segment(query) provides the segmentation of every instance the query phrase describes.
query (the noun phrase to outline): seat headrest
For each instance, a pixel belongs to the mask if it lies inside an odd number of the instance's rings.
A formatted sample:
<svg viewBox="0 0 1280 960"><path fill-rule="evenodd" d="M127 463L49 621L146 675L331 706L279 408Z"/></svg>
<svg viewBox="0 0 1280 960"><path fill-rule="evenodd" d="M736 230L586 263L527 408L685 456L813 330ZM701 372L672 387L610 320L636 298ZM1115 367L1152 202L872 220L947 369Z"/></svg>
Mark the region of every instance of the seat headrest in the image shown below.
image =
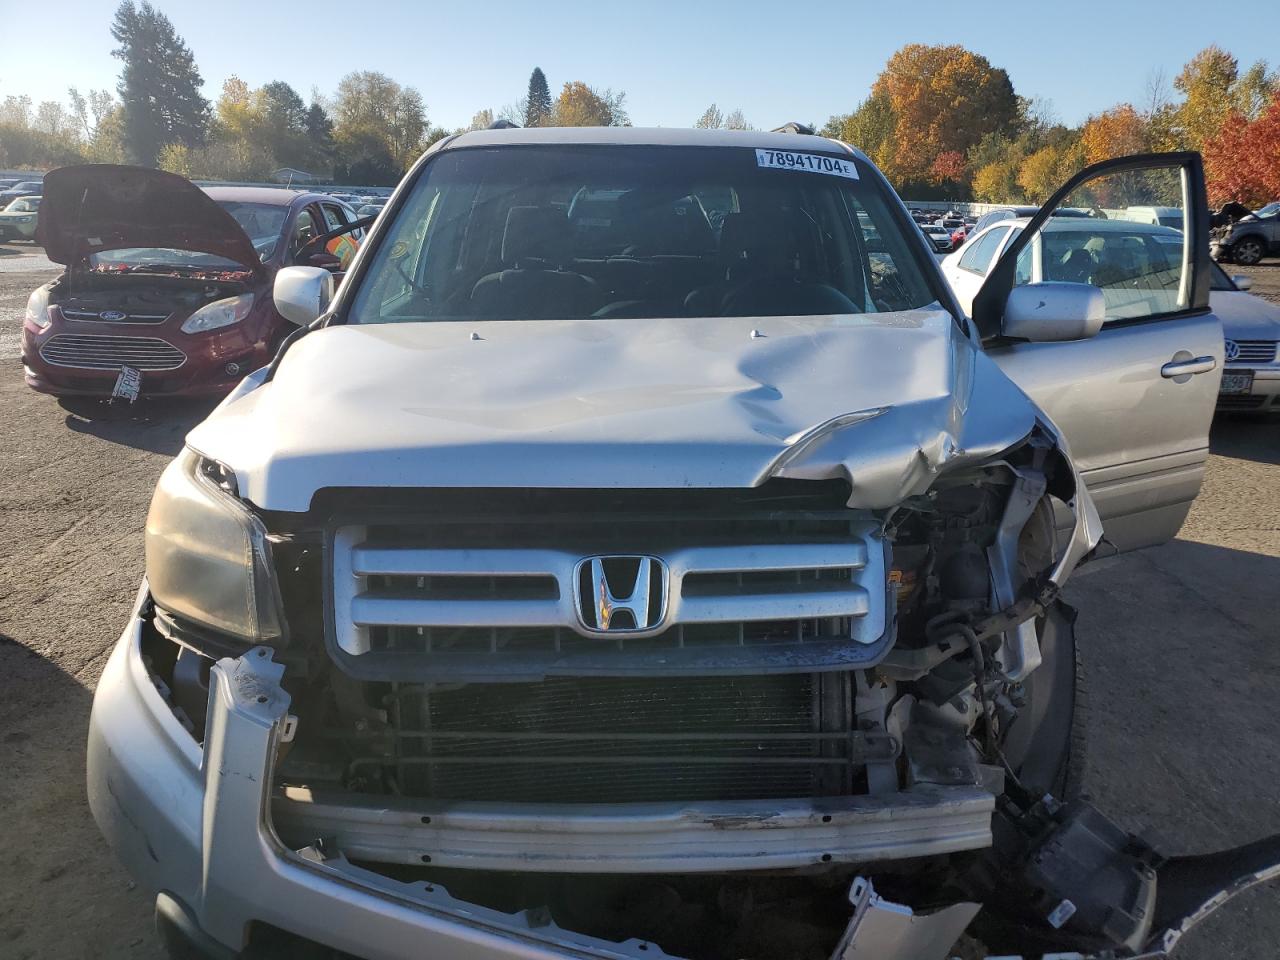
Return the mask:
<svg viewBox="0 0 1280 960"><path fill-rule="evenodd" d="M521 261L537 260L557 267L563 263L569 252L570 226L564 213L553 208L533 206L514 206L508 211L502 245L502 261L509 266L518 266Z"/></svg>

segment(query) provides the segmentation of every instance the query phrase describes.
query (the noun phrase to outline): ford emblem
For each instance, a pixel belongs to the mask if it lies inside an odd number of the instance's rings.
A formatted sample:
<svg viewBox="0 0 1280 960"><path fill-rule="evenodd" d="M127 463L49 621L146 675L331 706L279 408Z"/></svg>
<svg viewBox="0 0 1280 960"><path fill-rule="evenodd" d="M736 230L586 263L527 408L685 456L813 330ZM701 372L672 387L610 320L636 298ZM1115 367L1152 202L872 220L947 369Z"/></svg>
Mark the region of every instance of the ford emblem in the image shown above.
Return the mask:
<svg viewBox="0 0 1280 960"><path fill-rule="evenodd" d="M117 310L101 311L98 315L101 320L109 322L115 322L123 320L127 317L127 313Z"/></svg>

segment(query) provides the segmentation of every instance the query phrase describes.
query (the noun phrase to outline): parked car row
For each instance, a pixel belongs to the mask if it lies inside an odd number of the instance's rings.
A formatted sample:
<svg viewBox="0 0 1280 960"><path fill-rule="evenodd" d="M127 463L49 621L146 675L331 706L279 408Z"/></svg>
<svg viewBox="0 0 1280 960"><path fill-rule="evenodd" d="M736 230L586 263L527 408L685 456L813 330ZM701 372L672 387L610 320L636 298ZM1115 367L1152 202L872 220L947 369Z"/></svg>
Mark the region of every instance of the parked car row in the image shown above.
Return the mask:
<svg viewBox="0 0 1280 960"><path fill-rule="evenodd" d="M1117 317L1167 312L1170 288L1160 280L1172 276L1180 262L1183 248L1182 217L1180 208L1140 208L1179 226L1175 227L1132 219L1102 219L1073 213L1052 218L1018 258L1017 283L1067 282L1092 284L1101 288ZM1268 413L1280 411L1280 306L1246 293L1252 282L1245 276L1229 277L1216 263L1212 263L1209 303L1224 328L1224 369L1218 392L1217 410ZM942 271L964 310L970 313L975 295L1002 253L1016 240L1029 221L1025 216L998 220L975 233L970 243L942 259Z"/></svg>
<svg viewBox="0 0 1280 960"><path fill-rule="evenodd" d="M1230 224L1216 229L1211 238L1211 254L1215 260L1224 260L1247 266L1258 264L1264 257L1280 255L1280 202L1272 202Z"/></svg>

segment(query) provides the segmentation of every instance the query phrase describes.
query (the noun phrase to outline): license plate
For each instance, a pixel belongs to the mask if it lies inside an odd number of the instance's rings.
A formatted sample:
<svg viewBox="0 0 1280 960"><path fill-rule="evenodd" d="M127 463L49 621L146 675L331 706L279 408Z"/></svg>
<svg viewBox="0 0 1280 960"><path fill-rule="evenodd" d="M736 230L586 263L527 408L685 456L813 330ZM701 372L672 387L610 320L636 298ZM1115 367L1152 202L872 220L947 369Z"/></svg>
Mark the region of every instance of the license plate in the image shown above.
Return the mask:
<svg viewBox="0 0 1280 960"><path fill-rule="evenodd" d="M1251 392L1255 372L1250 371L1233 371L1224 373L1222 377L1219 392L1223 395L1236 395L1247 394Z"/></svg>
<svg viewBox="0 0 1280 960"><path fill-rule="evenodd" d="M135 402L140 393L141 381L141 374L137 369L127 366L122 366L111 395L112 400L119 399L126 400L130 403Z"/></svg>

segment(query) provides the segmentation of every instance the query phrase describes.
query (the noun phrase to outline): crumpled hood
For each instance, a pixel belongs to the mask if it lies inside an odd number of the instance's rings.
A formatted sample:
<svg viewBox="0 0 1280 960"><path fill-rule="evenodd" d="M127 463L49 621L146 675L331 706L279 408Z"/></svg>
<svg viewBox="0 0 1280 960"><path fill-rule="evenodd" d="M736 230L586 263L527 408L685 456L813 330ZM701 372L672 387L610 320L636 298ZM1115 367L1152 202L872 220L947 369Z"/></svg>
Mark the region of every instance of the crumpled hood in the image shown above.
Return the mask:
<svg viewBox="0 0 1280 960"><path fill-rule="evenodd" d="M171 248L213 254L256 270L260 261L252 242L234 218L189 180L160 170L112 164L91 164L55 169L46 175L36 236L50 260L66 265L76 265L95 252L133 247Z"/></svg>
<svg viewBox="0 0 1280 960"><path fill-rule="evenodd" d="M1243 339L1280 340L1280 307L1248 292L1230 290L1222 291L1216 290L1210 292L1210 307L1222 323L1225 337L1229 339Z"/></svg>
<svg viewBox="0 0 1280 960"><path fill-rule="evenodd" d="M702 319L461 322L336 326L311 333L290 348L272 381L256 387L262 373L247 381L189 435L190 446L234 469L242 495L264 509L305 511L315 491L328 487L742 488L758 485L775 476L808 479L845 478L853 485L850 505L881 509L926 489L941 467L988 458L1024 438L1035 425L1034 405L958 329L942 309L879 315Z"/></svg>

